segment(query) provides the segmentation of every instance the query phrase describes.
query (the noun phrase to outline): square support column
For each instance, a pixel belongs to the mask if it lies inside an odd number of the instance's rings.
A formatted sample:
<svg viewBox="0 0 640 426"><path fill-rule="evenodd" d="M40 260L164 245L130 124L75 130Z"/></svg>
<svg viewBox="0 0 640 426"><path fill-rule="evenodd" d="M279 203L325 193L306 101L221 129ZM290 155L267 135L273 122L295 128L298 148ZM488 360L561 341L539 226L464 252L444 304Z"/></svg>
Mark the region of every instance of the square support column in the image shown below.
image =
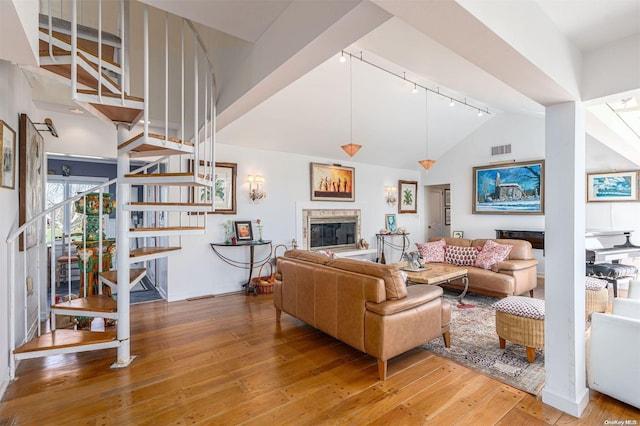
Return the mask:
<svg viewBox="0 0 640 426"><path fill-rule="evenodd" d="M578 418L589 403L589 391L586 387L585 350L585 292L584 288L585 262L585 117L582 105L571 102L547 107L545 126L545 189L546 193L545 208L545 359L546 381L542 396L543 402Z"/></svg>

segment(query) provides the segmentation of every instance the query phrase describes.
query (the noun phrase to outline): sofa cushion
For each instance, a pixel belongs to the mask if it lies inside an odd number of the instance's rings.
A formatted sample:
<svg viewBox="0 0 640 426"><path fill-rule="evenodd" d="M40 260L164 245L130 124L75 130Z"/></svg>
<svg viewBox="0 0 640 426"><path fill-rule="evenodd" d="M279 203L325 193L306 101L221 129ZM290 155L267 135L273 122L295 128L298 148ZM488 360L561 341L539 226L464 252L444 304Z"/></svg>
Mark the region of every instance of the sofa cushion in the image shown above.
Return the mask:
<svg viewBox="0 0 640 426"><path fill-rule="evenodd" d="M286 257L324 265L331 261L333 259L326 255L318 253L302 250L295 249L286 251L284 255Z"/></svg>
<svg viewBox="0 0 640 426"><path fill-rule="evenodd" d="M347 271L371 276L382 279L385 284L386 298L392 300L403 298L407 296L407 289L406 284L397 266L393 265L388 265L366 262L360 260L344 258L332 259L325 265L335 268Z"/></svg>
<svg viewBox="0 0 640 426"><path fill-rule="evenodd" d="M444 239L442 239L437 241L425 243L415 243L416 247L417 247L420 254L426 262L436 262L443 263L445 260L445 251L446 243Z"/></svg>
<svg viewBox="0 0 640 426"><path fill-rule="evenodd" d="M482 249L476 257L474 266L486 269L491 269L492 265L504 260L507 258L513 246L507 245L499 244L492 240L487 240Z"/></svg>
<svg viewBox="0 0 640 426"><path fill-rule="evenodd" d="M451 246L447 245L445 251L445 263L453 264L459 266L473 266L475 262L478 252L477 247L469 247Z"/></svg>

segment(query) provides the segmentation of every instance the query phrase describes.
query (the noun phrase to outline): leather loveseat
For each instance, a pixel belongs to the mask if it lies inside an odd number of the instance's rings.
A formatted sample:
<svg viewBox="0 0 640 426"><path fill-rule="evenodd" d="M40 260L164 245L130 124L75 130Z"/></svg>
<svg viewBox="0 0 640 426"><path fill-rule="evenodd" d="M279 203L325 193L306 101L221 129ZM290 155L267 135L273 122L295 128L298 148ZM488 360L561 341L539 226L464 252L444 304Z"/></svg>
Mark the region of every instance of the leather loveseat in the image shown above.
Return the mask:
<svg viewBox="0 0 640 426"><path fill-rule="evenodd" d="M533 257L532 246L530 242L524 240L506 239L492 239L496 243L504 245L511 245L512 247L507 259L496 263L489 269L485 269L473 266L467 266L469 283L469 291L500 297L505 297L515 295L520 295L526 292L533 298L533 291L537 286L537 267L538 261ZM444 238L446 245L469 247L483 247L489 239L476 239ZM461 279L443 285L462 290L464 286ZM444 239L437 237L429 240L433 241Z"/></svg>
<svg viewBox="0 0 640 426"><path fill-rule="evenodd" d="M418 285L407 287L397 266L380 264L345 258L334 259L321 254L300 250L290 250L277 259L277 271L274 289L274 304L276 308L276 320L280 321L282 311L377 359L380 380L386 380L387 360L442 335L446 346L450 345L449 327L451 316L451 306L442 299L442 289L436 286Z"/></svg>

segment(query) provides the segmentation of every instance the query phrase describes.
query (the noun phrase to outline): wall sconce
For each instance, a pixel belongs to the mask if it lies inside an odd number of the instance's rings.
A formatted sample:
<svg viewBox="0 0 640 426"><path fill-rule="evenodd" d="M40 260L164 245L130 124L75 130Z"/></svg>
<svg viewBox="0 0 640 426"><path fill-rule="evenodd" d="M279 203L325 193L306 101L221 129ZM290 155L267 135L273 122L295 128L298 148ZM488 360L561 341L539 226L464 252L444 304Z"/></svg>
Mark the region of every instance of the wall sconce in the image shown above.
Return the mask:
<svg viewBox="0 0 640 426"><path fill-rule="evenodd" d="M397 201L397 188L393 186L386 186L384 187L385 191L385 199L388 205L391 206L395 206Z"/></svg>
<svg viewBox="0 0 640 426"><path fill-rule="evenodd" d="M264 177L260 175L248 175L247 179L249 183L249 196L252 202L258 202L266 197L266 192L264 192Z"/></svg>

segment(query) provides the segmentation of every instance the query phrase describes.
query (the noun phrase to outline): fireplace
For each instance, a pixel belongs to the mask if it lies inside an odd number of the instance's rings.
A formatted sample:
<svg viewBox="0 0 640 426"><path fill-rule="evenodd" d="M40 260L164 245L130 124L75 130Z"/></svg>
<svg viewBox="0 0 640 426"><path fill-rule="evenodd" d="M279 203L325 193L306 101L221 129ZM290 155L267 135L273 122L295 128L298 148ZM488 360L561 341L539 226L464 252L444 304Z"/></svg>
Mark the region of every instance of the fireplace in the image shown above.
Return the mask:
<svg viewBox="0 0 640 426"><path fill-rule="evenodd" d="M355 250L360 239L360 209L345 210L329 209L320 209L314 210L304 209L303 214L303 247L308 250L325 250L340 251Z"/></svg>

